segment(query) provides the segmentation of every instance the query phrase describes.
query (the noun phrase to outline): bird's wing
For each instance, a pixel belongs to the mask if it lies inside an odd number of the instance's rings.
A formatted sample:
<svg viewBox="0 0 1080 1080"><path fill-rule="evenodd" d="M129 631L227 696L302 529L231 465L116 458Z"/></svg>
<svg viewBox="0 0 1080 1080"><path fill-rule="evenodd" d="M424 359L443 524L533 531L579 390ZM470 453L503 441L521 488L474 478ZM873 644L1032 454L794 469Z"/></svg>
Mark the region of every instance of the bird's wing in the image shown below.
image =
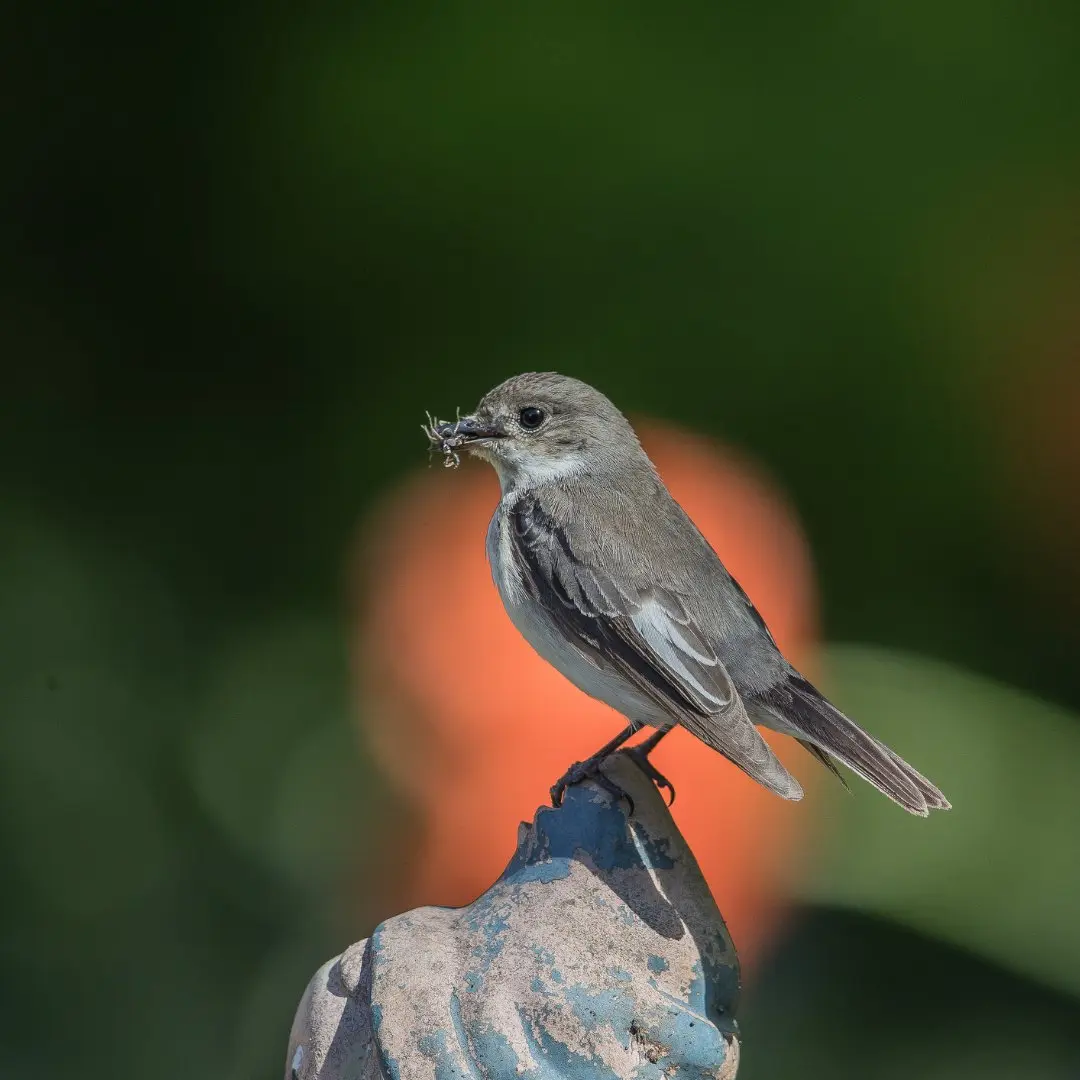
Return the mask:
<svg viewBox="0 0 1080 1080"><path fill-rule="evenodd" d="M751 722L728 672L689 614L679 594L669 588L641 582L620 581L575 550L568 532L532 496L525 496L507 511L513 557L525 588L566 637L588 657L614 669L669 716L777 794L790 799L801 799L802 791Z"/></svg>

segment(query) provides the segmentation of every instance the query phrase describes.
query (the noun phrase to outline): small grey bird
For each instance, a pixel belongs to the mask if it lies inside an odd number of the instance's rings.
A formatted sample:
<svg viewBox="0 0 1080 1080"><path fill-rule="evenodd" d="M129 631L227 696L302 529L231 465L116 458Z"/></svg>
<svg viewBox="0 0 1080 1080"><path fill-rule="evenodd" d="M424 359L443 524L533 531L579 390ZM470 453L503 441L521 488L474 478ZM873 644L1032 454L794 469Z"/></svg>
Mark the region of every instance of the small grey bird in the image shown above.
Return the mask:
<svg viewBox="0 0 1080 1080"><path fill-rule="evenodd" d="M511 378L486 394L473 415L427 425L428 436L450 457L459 447L490 462L498 473L502 495L487 532L487 553L496 586L510 618L534 649L581 690L625 715L629 726L587 761L576 763L551 791L557 806L566 786L590 776L604 783L598 764L645 725L657 731L636 749L638 760L659 785L675 790L647 761L647 755L674 725L680 724L780 797L798 801L804 792L756 729L756 723L793 737L839 777L835 758L914 815L951 806L935 785L828 702L781 654L766 624L699 530L669 493L623 414L600 392L579 380L553 373L526 373Z"/></svg>

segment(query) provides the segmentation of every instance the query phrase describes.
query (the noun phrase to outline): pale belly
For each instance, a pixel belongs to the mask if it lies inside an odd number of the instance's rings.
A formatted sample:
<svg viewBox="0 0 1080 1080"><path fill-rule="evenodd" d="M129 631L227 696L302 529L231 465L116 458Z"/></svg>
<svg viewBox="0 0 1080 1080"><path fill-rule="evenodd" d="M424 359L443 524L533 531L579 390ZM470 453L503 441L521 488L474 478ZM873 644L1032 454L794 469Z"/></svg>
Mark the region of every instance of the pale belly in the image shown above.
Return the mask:
<svg viewBox="0 0 1080 1080"><path fill-rule="evenodd" d="M672 724L672 719L649 700L636 692L632 685L613 669L599 666L571 645L540 606L530 600L513 569L507 543L501 534L499 515L495 515L488 530L487 552L494 582L510 620L534 650L582 692L608 705L636 725L666 728Z"/></svg>

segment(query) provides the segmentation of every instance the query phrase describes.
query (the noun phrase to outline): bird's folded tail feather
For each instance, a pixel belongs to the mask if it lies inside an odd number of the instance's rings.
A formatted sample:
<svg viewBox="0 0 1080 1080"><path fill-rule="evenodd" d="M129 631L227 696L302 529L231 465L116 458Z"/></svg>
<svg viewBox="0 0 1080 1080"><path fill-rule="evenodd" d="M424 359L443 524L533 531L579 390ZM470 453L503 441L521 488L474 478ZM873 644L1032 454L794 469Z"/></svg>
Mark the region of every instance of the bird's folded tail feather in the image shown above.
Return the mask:
<svg viewBox="0 0 1080 1080"><path fill-rule="evenodd" d="M703 718L687 711L680 716L680 723L693 734L735 764L753 779L781 797L793 801L802 800L803 788L782 763L748 717L740 700L736 698L723 723L717 723L714 718Z"/></svg>
<svg viewBox="0 0 1080 1080"><path fill-rule="evenodd" d="M823 697L809 682L797 675L792 675L758 699L759 704L782 721L781 730L787 730L834 773L839 775L830 757L838 760L912 814L926 816L931 809L948 809L951 805L938 788L888 747L864 731Z"/></svg>

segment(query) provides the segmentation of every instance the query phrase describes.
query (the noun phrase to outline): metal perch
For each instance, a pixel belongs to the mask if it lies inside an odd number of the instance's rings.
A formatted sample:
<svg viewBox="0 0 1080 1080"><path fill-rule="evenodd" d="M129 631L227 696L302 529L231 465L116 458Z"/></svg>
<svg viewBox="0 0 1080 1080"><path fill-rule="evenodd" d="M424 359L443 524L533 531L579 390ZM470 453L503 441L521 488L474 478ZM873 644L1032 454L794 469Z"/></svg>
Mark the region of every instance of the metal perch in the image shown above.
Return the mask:
<svg viewBox="0 0 1080 1080"><path fill-rule="evenodd" d="M712 896L662 797L630 757L620 753L608 759L603 770L634 799L635 813L628 821L627 805L589 781L569 789L561 808L538 808L532 824L521 824L516 852L499 880L470 906L458 909L425 907L391 918L316 972L297 1009L286 1059L285 1080L515 1080L519 1078L591 1080L686 1078L733 1080L739 1061L738 1029L734 1018L739 982L737 955Z"/></svg>

